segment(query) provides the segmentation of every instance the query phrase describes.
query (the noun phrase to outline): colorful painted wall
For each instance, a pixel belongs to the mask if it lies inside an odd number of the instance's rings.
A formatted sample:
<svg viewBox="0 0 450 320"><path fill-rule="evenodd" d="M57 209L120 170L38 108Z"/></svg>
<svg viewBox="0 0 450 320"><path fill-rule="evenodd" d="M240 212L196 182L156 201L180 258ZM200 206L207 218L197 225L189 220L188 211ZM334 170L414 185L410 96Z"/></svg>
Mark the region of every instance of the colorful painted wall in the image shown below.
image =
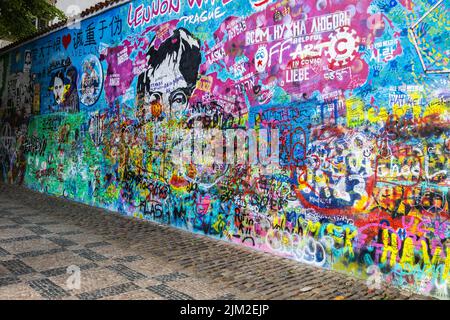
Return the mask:
<svg viewBox="0 0 450 320"><path fill-rule="evenodd" d="M448 299L450 283L449 176L450 165L449 86L450 22L450 0L162 0L136 0L123 4L0 55L0 177L7 182L144 219L161 222L325 268L341 270L366 279L373 286L389 283L404 289ZM276 146L278 162L264 162L262 150L258 149L255 162L213 164L174 160L177 132L195 127L225 131L275 129L279 134Z"/></svg>

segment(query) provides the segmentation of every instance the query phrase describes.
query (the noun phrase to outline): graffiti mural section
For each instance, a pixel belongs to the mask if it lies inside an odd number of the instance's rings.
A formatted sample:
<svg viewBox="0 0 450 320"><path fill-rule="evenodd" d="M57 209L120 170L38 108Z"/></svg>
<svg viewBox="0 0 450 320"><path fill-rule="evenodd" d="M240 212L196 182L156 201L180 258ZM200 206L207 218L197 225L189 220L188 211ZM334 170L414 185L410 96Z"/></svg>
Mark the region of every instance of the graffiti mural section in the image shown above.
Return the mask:
<svg viewBox="0 0 450 320"><path fill-rule="evenodd" d="M450 223L449 219L450 121L449 35L450 7L448 0L353 0L263 1L245 0L135 0L119 6L11 50L0 54L0 177L8 183L21 184L38 191L113 210L138 218L156 221L322 267L344 271L366 279L369 287L391 284L407 290L448 299L450 283Z"/></svg>

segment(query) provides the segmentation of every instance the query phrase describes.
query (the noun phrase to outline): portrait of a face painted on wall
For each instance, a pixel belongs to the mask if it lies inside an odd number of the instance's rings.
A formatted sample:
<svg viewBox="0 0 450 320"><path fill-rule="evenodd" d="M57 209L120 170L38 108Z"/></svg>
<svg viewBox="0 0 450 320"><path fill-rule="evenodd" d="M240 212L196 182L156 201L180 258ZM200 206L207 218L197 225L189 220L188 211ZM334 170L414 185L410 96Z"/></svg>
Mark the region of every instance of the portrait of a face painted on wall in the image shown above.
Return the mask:
<svg viewBox="0 0 450 320"><path fill-rule="evenodd" d="M52 91L56 104L59 105L63 103L64 99L64 95L66 88L66 86L64 82L65 76L64 78L64 74L62 71L58 71L53 78L53 84Z"/></svg>
<svg viewBox="0 0 450 320"><path fill-rule="evenodd" d="M31 51L27 50L26 52L25 50L25 56L23 70L24 73L29 73L31 71L32 61Z"/></svg>
<svg viewBox="0 0 450 320"><path fill-rule="evenodd" d="M139 75L137 87L138 100L141 108L141 115L144 121L149 120L160 120L164 118L177 119L187 110L189 99L195 87L200 63L201 62L200 43L190 32L183 28L179 28L174 31L172 36L164 41L158 48L155 48L155 37L151 42L150 47L147 53L148 65L148 69Z"/></svg>
<svg viewBox="0 0 450 320"><path fill-rule="evenodd" d="M66 69L67 70L62 69L55 72L52 77L49 89L53 95L54 101L53 105L50 106L50 110L53 112L64 112L73 113L79 111L79 102L78 95L76 87L77 73L76 69L72 65Z"/></svg>
<svg viewBox="0 0 450 320"><path fill-rule="evenodd" d="M31 108L33 96L33 81L31 71L32 58L31 57L31 51L27 50L23 53L16 54L16 63L15 72L6 75L3 68L0 72L0 81L3 76L3 80L0 84L0 90L3 85L6 104L2 107L14 108L22 114L28 116L31 112ZM0 69L2 64L0 60ZM1 97L1 91L0 93L0 99Z"/></svg>

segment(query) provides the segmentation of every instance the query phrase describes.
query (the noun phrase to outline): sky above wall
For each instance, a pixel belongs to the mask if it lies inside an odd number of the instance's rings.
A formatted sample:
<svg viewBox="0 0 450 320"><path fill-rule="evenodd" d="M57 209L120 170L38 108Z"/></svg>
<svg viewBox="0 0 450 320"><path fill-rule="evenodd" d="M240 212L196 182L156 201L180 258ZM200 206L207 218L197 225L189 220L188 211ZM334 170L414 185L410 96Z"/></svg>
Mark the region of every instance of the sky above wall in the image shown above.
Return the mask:
<svg viewBox="0 0 450 320"><path fill-rule="evenodd" d="M57 0L56 6L60 9L65 12L67 16L71 16L78 13L98 3L104 1L102 0ZM78 12L76 6L78 6L80 10Z"/></svg>

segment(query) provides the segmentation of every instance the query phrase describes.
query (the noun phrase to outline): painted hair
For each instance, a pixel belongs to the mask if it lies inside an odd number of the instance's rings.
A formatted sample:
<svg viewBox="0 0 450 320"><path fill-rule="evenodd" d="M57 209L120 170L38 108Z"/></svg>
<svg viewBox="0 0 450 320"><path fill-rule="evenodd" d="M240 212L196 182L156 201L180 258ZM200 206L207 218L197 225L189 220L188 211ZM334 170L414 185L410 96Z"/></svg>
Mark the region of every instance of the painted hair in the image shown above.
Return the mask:
<svg viewBox="0 0 450 320"><path fill-rule="evenodd" d="M143 94L150 89L150 83L149 76L154 74L154 71L168 58L172 59L173 63L178 65L181 74L189 86L194 86L196 82L199 68L201 62L200 41L194 37L189 31L183 28L175 29L172 36L167 39L156 49L155 46L155 38L152 39L147 55L149 59L148 65L149 69L141 74L138 79L138 83L137 90L138 94Z"/></svg>
<svg viewBox="0 0 450 320"><path fill-rule="evenodd" d="M53 88L54 85L57 78L61 79L64 85L68 84L68 81L66 77L65 76L64 72L61 69L53 74L51 79L51 83L50 87Z"/></svg>

